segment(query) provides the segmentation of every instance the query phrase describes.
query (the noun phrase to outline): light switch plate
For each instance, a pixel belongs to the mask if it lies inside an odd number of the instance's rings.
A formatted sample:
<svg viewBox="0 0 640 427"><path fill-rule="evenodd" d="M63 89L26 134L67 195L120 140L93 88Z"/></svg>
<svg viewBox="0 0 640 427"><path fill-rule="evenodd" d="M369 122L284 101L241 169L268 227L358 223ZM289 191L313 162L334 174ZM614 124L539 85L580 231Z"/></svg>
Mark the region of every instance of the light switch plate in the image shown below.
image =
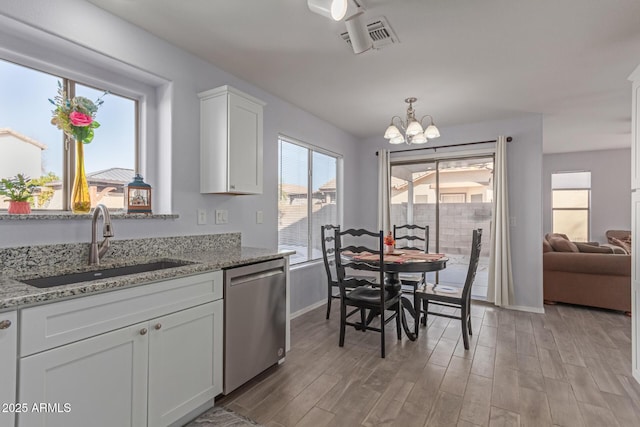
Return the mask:
<svg viewBox="0 0 640 427"><path fill-rule="evenodd" d="M207 223L207 211L204 209L198 209L197 212L197 224L200 225L206 225Z"/></svg>
<svg viewBox="0 0 640 427"><path fill-rule="evenodd" d="M226 224L228 221L228 211L219 209L215 211L215 223L218 224Z"/></svg>
<svg viewBox="0 0 640 427"><path fill-rule="evenodd" d="M263 222L263 211L257 211L256 214L256 223L258 224L262 224Z"/></svg>

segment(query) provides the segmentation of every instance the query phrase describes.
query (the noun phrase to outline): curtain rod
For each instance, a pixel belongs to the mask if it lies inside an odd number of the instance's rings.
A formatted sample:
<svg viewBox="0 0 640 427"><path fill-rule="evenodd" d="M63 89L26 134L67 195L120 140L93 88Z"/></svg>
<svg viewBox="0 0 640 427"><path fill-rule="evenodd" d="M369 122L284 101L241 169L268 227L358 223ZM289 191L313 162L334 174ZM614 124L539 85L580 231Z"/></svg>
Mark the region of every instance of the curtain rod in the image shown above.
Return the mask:
<svg viewBox="0 0 640 427"><path fill-rule="evenodd" d="M488 140L486 141L482 141L472 142L457 144L446 145L433 147L425 147L412 149L398 150L394 151L390 151L390 153L395 153L408 152L432 149L435 151L438 149L456 147L467 146L481 144L490 143L494 143L498 140ZM509 135L506 139L507 142L512 142L513 138ZM378 151L376 151L376 156L378 155Z"/></svg>

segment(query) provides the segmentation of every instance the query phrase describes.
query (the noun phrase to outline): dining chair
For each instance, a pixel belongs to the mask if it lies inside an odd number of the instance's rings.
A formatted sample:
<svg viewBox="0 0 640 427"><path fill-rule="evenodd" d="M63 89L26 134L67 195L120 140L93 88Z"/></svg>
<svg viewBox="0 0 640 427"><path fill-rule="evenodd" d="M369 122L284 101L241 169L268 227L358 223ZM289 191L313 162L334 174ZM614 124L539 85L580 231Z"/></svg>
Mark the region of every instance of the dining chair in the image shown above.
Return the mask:
<svg viewBox="0 0 640 427"><path fill-rule="evenodd" d="M340 231L340 226L338 226L329 224L321 226L321 242L324 265L327 277L327 291L328 289L327 302L326 319L329 319L332 305L333 299L339 299L340 297L338 282L335 270L335 230Z"/></svg>
<svg viewBox="0 0 640 427"><path fill-rule="evenodd" d="M394 225L393 230L393 235L396 242L396 250L406 249L411 250L419 250L428 253L429 243L429 225L421 226L413 224L405 224L400 226ZM402 292L406 294L413 294L419 285L426 283L426 273L402 273L398 276L401 282ZM415 333L418 334L418 325L416 322L415 329ZM423 316L423 326L427 324Z"/></svg>
<svg viewBox="0 0 640 427"><path fill-rule="evenodd" d="M471 316L470 312L471 288L476 274L481 248L482 229L473 230L470 259L465 282L463 287L459 289L455 289L454 293L439 291L437 285L427 283L420 286L416 291L416 298L422 302L426 324L426 314L436 315L461 320L463 341L465 350L469 350L469 335L472 335ZM429 303L453 308L460 309L460 317L443 313L429 311Z"/></svg>
<svg viewBox="0 0 640 427"><path fill-rule="evenodd" d="M398 226L394 225L393 233L394 239L396 242L396 249L401 249L422 250L427 254L429 247L429 226L421 226L413 224L405 224ZM405 241L404 245L397 245L399 240ZM409 230L420 230L411 235ZM418 242L422 242L421 247L416 244Z"/></svg>
<svg viewBox="0 0 640 427"><path fill-rule="evenodd" d="M385 358L385 325L395 319L398 339L401 339L401 305L400 301L401 293L383 286L375 285L360 277L349 276L345 273L348 268L365 271L374 272L377 276L377 283L384 284L385 272L385 266L383 258L383 230L376 233L361 229L350 229L343 231L335 229L335 249L336 269L340 294L341 309L339 346L344 347L346 326L352 326L361 331L372 330L381 333L381 357ZM380 327L373 326L367 321L366 310L380 317ZM348 318L360 312L360 323L350 322ZM377 248L368 248L367 244L371 245L373 238L377 239ZM394 313L387 318L386 311L391 311ZM366 260L358 258L366 255ZM349 307L355 308L347 313ZM343 244L344 240L348 240L348 244Z"/></svg>
<svg viewBox="0 0 640 427"><path fill-rule="evenodd" d="M393 230L393 235L396 242L396 249L400 250L404 249L413 250L419 250L428 253L429 241L429 226L421 226L413 224L407 224L399 226L394 225ZM426 278L424 274L414 274L406 273L400 275L401 284L409 285L414 287L421 282L424 282ZM414 234L409 234L410 230L419 230ZM404 244L398 244L398 241L404 241ZM417 242L423 242L420 244Z"/></svg>

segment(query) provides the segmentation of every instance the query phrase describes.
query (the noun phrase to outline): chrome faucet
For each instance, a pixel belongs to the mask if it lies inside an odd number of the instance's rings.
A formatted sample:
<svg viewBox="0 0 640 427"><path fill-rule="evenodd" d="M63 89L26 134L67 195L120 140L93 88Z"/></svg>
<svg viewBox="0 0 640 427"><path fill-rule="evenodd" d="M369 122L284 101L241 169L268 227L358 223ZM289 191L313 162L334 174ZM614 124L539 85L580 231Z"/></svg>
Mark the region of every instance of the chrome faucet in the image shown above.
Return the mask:
<svg viewBox="0 0 640 427"><path fill-rule="evenodd" d="M89 259L89 265L98 265L101 257L105 254L109 247L109 238L114 236L112 228L110 216L108 210L104 204L98 204L94 210L92 220L92 232ZM100 213L102 213L103 219L103 234L104 240L99 244L96 239L97 233L97 221Z"/></svg>

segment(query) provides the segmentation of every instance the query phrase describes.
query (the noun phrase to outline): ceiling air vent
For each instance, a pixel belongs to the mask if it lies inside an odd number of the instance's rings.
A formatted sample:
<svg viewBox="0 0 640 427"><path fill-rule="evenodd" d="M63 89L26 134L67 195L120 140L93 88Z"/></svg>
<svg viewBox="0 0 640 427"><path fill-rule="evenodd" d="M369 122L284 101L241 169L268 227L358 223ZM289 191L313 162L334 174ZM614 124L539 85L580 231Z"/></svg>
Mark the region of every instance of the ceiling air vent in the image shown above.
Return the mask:
<svg viewBox="0 0 640 427"><path fill-rule="evenodd" d="M375 49L379 49L392 44L399 43L399 40L387 21L385 17L378 17L368 22L366 26L373 43ZM344 31L340 35L343 40L350 46L352 46L348 32Z"/></svg>

